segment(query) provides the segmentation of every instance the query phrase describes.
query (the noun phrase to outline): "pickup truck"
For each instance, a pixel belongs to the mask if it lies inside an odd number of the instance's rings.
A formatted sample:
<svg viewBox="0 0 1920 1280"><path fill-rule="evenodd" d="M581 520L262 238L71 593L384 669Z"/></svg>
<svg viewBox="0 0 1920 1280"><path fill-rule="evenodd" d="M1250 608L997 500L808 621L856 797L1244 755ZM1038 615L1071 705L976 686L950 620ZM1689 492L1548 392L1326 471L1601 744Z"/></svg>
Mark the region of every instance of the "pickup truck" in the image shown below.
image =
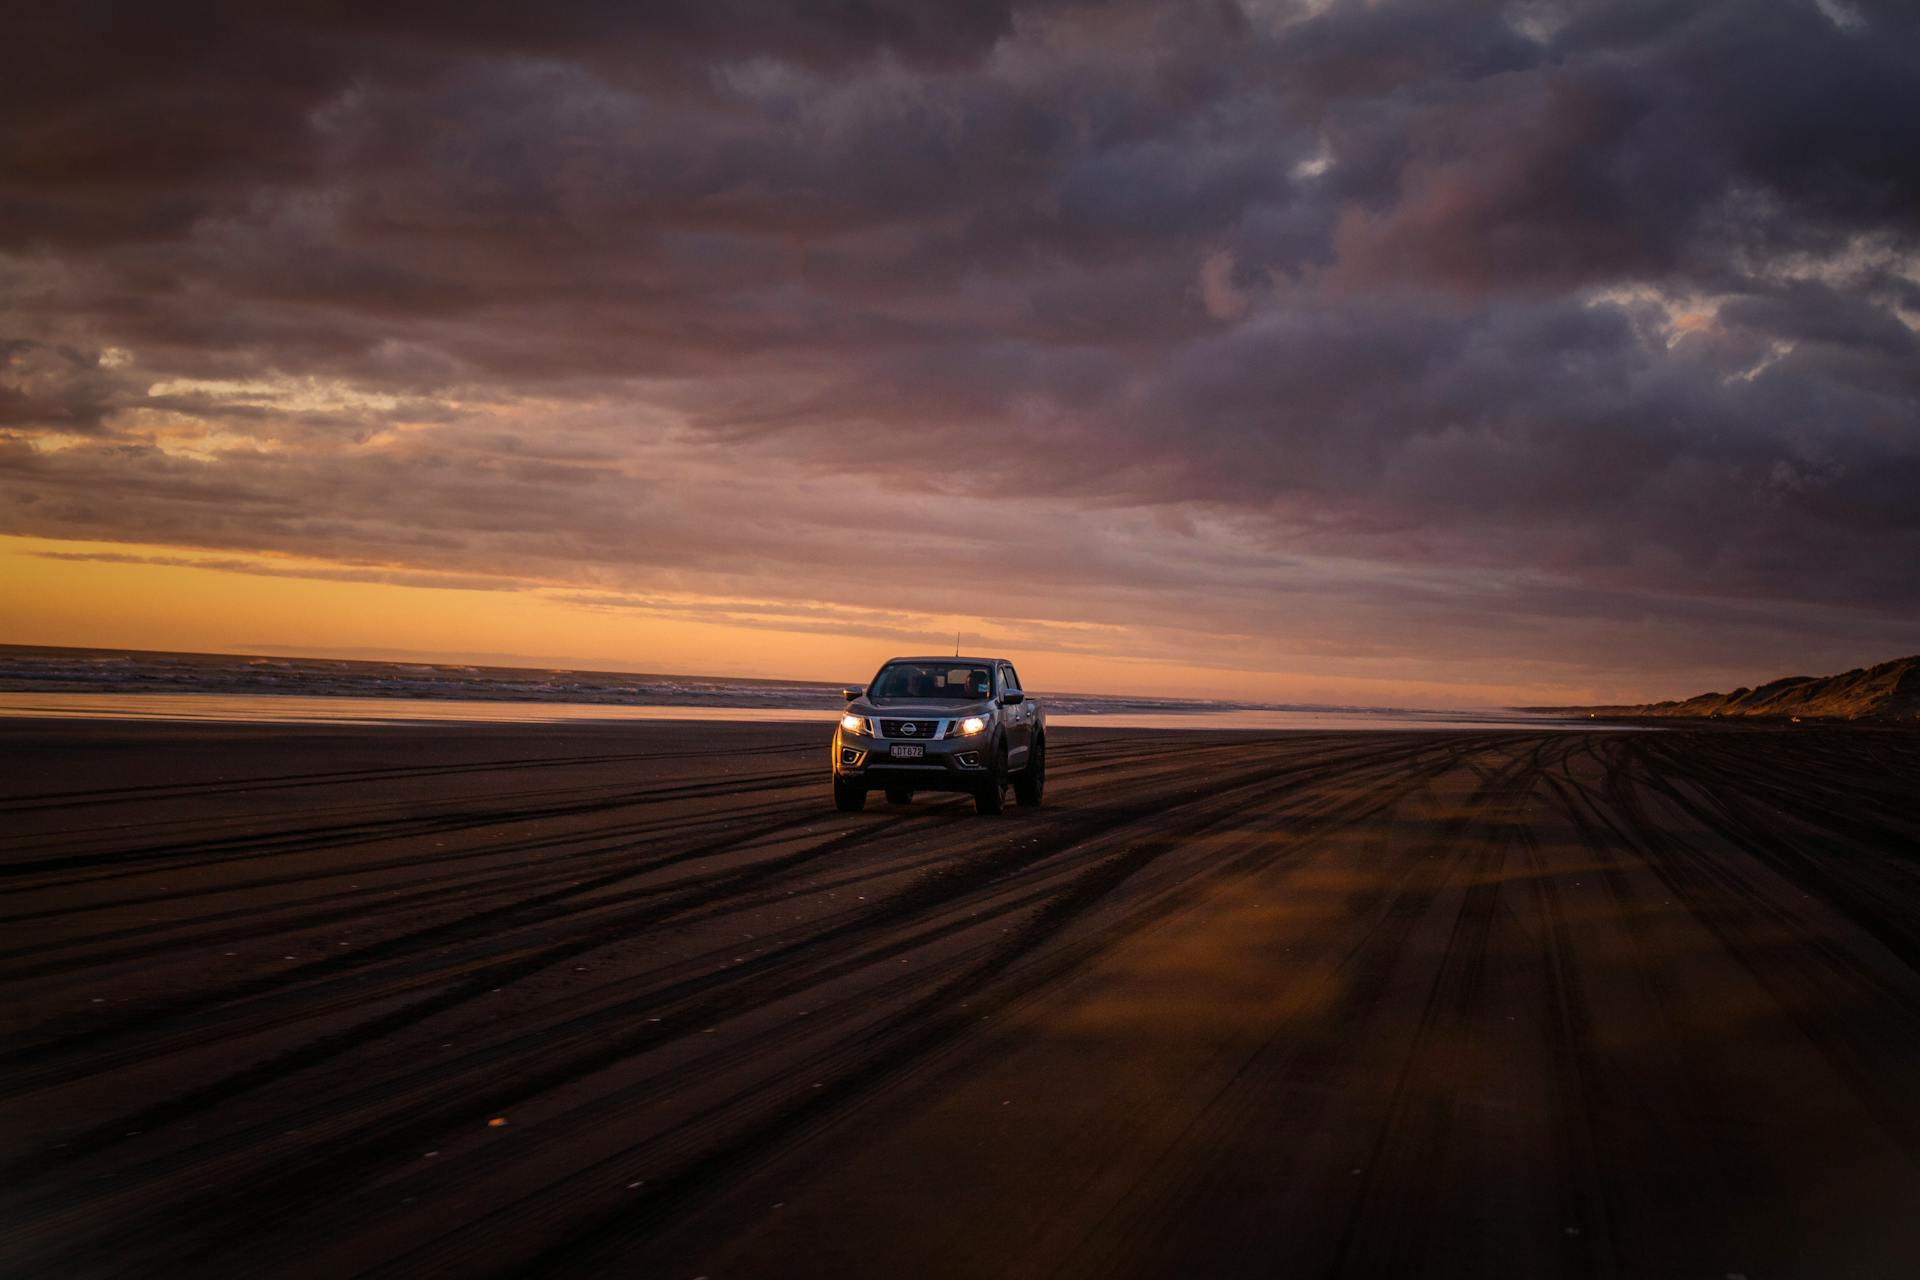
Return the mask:
<svg viewBox="0 0 1920 1280"><path fill-rule="evenodd" d="M1022 806L1040 805L1045 782L1046 730L1044 710L1021 688L1014 666L1003 658L894 657L883 664L867 687L843 689L847 704L831 744L834 804L843 813L863 810L869 789L881 788L890 804L908 804L916 790L971 793L979 814L1000 814L1009 785Z"/></svg>

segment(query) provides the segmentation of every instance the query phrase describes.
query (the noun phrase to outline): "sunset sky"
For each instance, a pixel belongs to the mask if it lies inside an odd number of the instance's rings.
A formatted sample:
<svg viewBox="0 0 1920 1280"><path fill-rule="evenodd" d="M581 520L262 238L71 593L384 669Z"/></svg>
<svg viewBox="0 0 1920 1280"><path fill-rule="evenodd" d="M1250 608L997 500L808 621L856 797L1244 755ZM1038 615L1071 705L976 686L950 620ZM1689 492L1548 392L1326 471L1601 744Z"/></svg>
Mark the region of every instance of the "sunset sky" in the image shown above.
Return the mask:
<svg viewBox="0 0 1920 1280"><path fill-rule="evenodd" d="M886 654L950 645L1013 655L1035 688L1427 705L1654 698L1869 663L1920 649L1920 11L1911 0L1122 3L679 0L638 4L45 4L11 17L0 113L0 642L421 657L828 679L862 677Z"/></svg>

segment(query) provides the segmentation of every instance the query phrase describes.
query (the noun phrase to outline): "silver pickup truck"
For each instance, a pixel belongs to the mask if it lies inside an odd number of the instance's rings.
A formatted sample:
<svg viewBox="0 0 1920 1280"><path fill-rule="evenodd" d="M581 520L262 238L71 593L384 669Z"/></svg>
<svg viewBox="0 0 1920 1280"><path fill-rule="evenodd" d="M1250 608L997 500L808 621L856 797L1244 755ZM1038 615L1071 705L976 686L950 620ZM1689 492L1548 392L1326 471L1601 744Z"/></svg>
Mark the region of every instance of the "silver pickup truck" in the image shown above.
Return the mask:
<svg viewBox="0 0 1920 1280"><path fill-rule="evenodd" d="M999 814L1009 784L1023 807L1040 805L1045 781L1046 729L1043 709L1021 689L1015 668L1004 658L896 657L885 662L868 686L843 690L848 703L831 744L835 807L847 813L863 809L869 789L880 787L891 804L907 804L916 790L972 793L979 814Z"/></svg>

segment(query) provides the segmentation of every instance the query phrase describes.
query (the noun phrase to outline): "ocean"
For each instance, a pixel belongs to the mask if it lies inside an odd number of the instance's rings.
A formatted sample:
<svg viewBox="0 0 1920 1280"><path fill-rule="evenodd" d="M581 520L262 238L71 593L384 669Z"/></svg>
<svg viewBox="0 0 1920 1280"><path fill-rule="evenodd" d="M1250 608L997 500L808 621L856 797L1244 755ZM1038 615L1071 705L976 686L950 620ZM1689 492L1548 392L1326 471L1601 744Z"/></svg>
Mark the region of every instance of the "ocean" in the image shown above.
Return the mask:
<svg viewBox="0 0 1920 1280"><path fill-rule="evenodd" d="M0 716L296 723L414 723L426 721L553 722L653 719L831 722L843 685L861 683L865 675L834 683L523 667L0 645ZM1541 728L1569 722L1509 709L1475 711L1369 708L1036 692L1052 724L1128 727L1271 729Z"/></svg>

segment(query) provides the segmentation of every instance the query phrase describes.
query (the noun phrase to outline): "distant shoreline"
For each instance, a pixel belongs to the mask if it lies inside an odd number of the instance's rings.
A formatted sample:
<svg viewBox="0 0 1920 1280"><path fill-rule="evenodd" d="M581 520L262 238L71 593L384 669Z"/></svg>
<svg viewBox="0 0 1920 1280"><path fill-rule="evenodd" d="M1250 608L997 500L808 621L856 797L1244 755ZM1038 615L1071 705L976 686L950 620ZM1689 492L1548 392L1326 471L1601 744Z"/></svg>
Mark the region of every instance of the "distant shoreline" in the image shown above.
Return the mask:
<svg viewBox="0 0 1920 1280"><path fill-rule="evenodd" d="M842 705L841 690L866 678L826 681L438 662L0 645L0 693L173 693L587 705L813 709L827 712ZM1512 707L1456 710L1288 703L1041 691L1051 714L1116 714L1201 715L1240 712L1310 715L1470 718L1519 714Z"/></svg>

